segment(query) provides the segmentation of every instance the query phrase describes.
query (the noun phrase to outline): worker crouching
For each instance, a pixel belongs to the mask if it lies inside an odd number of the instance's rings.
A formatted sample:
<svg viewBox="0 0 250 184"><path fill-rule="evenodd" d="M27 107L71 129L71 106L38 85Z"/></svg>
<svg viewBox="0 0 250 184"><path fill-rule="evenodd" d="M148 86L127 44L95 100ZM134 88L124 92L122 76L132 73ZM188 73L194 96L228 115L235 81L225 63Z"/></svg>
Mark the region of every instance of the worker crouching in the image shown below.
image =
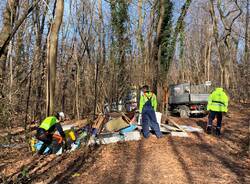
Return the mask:
<svg viewBox="0 0 250 184"><path fill-rule="evenodd" d="M43 120L40 126L38 127L36 136L38 140L42 141L43 143L41 147L38 152L38 154L43 154L45 150L52 142L54 133L57 130L59 132L60 136L55 137L58 139L58 143L62 143L63 139L65 140L65 134L60 123L60 122L64 121L64 117L65 117L63 112L59 112L54 116L50 116Z"/></svg>

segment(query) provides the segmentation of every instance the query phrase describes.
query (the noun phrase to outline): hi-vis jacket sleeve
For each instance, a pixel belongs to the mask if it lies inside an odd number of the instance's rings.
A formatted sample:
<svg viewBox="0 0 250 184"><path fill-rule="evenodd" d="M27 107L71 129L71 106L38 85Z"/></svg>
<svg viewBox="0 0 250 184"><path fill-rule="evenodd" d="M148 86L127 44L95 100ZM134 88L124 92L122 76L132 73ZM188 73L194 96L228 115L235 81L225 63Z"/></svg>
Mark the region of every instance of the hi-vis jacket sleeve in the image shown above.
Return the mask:
<svg viewBox="0 0 250 184"><path fill-rule="evenodd" d="M155 94L153 94L153 96L151 100L152 105L155 111L156 111L157 107L157 99Z"/></svg>
<svg viewBox="0 0 250 184"><path fill-rule="evenodd" d="M140 114L142 111L142 110L144 103L144 96L142 94L140 97L139 110Z"/></svg>

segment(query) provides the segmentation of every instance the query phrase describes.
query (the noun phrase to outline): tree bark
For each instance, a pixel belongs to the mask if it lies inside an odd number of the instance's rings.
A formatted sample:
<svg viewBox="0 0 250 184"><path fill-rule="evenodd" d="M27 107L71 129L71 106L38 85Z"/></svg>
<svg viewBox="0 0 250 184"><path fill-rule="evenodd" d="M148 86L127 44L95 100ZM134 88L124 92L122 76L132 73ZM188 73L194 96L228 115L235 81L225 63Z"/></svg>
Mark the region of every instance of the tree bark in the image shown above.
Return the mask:
<svg viewBox="0 0 250 184"><path fill-rule="evenodd" d="M249 48L249 43L248 36L249 28L250 10L249 11L250 7L250 1L248 0L247 0L246 11L247 11L246 16L246 20L245 35L245 50L244 48L245 56L245 61L246 67L248 63L246 62L250 62L249 57L249 50L248 52Z"/></svg>
<svg viewBox="0 0 250 184"><path fill-rule="evenodd" d="M159 3L160 3L159 7L160 6L159 20L158 21L156 33L157 35L154 41L153 56L154 60L155 74L153 78L153 87L152 87L155 94L157 95L157 89L159 78L159 64L161 53L160 54L161 48L160 50L160 45L159 41L161 36L161 32L163 20L165 10L164 5L164 0L160 0Z"/></svg>
<svg viewBox="0 0 250 184"><path fill-rule="evenodd" d="M174 32L171 45L172 48L171 49L175 50L177 40L179 33L183 28L183 25L184 19L188 11L190 5L192 1L193 0L186 0L185 4L183 5L181 9L181 13L179 17L178 18ZM172 55L168 56L170 57L169 61L172 61L174 56L175 52L172 52Z"/></svg>
<svg viewBox="0 0 250 184"><path fill-rule="evenodd" d="M35 66L37 66L37 68L34 68L34 72L36 75L36 94L36 101L34 109L35 109L35 117L39 119L41 122L42 118L42 110L44 106L44 104L42 100L42 97L44 93L43 86L44 82L43 77L44 79L44 75L45 61L44 63L45 57L46 43L47 42L43 43L43 37L45 25L45 19L47 15L48 11L48 7L46 5L46 7L43 14L41 18L41 23L40 20L40 10L37 6L34 13L36 17L34 19L37 21L35 25L36 29L36 39L35 58ZM51 0L46 0L46 4L49 4L49 1ZM49 31L47 31L46 35L50 34L49 33ZM42 51L41 53L41 49L42 47Z"/></svg>
<svg viewBox="0 0 250 184"><path fill-rule="evenodd" d="M21 25L32 10L36 7L40 0L36 0L38 1L35 1L23 15L17 22L15 26L12 30L7 32L6 37L3 42L2 44L1 42L0 53L0 58L4 53L4 51L8 45L10 41L13 37L17 31L18 29ZM8 0L11 2L14 0ZM16 3L16 1L13 2Z"/></svg>
<svg viewBox="0 0 250 184"><path fill-rule="evenodd" d="M46 110L47 116L48 116L54 113L54 99L55 95L56 75L56 67L58 44L58 35L63 16L64 6L64 0L58 0L54 3L56 3L55 16L55 18L51 26L49 35L48 36L47 56L47 96L46 103L47 101Z"/></svg>
<svg viewBox="0 0 250 184"><path fill-rule="evenodd" d="M6 4L6 7L3 13L3 27L0 34L0 97L4 98L5 94L4 95L3 89L5 74L4 75L6 63L8 53L8 49L7 48L8 44L5 44L6 41L11 33L14 22L17 6L18 4L16 0L8 0Z"/></svg>
<svg viewBox="0 0 250 184"><path fill-rule="evenodd" d="M143 46L143 42L142 27L143 21L142 10L143 0L138 0L138 23L137 36L137 40L139 49L142 54L144 50ZM142 55L143 57L143 54Z"/></svg>

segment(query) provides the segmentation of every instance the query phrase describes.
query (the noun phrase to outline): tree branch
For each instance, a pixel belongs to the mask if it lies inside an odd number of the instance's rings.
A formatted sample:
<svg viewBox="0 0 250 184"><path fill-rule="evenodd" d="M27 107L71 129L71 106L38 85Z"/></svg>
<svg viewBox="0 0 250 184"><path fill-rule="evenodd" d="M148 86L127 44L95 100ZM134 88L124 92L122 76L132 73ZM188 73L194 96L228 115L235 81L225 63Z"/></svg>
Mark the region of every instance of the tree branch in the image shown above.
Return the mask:
<svg viewBox="0 0 250 184"><path fill-rule="evenodd" d="M13 37L17 31L18 29L27 17L32 10L36 7L40 0L36 0L23 15L17 22L15 26L11 32L8 36L6 40L5 40L3 44L0 48L0 57L1 57L3 53L4 55L4 51L8 45L10 41Z"/></svg>

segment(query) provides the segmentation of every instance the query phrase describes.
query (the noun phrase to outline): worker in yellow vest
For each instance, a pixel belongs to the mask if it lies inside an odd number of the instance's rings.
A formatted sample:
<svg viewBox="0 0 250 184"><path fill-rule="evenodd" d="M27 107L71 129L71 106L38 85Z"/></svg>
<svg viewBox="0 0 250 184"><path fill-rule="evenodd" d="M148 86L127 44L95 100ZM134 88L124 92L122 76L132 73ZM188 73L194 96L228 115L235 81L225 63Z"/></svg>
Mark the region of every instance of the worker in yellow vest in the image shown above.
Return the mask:
<svg viewBox="0 0 250 184"><path fill-rule="evenodd" d="M146 139L147 138L150 136L149 127L153 130L157 137L157 138L161 138L163 136L160 130L159 124L157 122L156 116L155 112L157 107L157 102L156 95L152 92L150 91L149 86L146 85L142 87L142 91L143 93L140 98L139 110L142 115L142 129L143 135Z"/></svg>
<svg viewBox="0 0 250 184"><path fill-rule="evenodd" d="M212 125L213 121L215 118L216 116L217 120L216 135L218 135L218 137L221 133L222 119L222 113L227 112L228 110L228 97L224 91L223 88L216 88L209 96L208 101L207 110L209 110L208 122L207 127L207 133L210 134L211 134L212 130Z"/></svg>
<svg viewBox="0 0 250 184"><path fill-rule="evenodd" d="M37 139L43 142L43 144L38 152L38 154L43 154L43 153L45 150L52 142L53 135L56 130L57 130L63 139L65 139L65 134L60 123L60 122L64 121L65 116L63 112L59 112L54 116L50 116L44 119L39 127L38 126L37 133Z"/></svg>

